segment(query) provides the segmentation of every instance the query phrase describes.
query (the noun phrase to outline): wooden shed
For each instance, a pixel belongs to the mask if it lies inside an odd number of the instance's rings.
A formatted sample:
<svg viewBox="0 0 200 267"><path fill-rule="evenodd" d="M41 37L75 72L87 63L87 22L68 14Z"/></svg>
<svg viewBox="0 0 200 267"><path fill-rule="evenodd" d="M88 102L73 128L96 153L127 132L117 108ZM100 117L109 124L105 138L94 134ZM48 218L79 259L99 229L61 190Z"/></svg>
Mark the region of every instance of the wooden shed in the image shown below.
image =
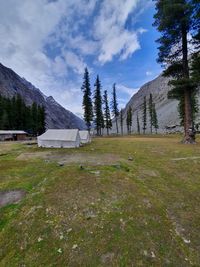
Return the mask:
<svg viewBox="0 0 200 267"><path fill-rule="evenodd" d="M27 138L27 133L25 131L15 130L0 130L0 141L19 141L26 140Z"/></svg>

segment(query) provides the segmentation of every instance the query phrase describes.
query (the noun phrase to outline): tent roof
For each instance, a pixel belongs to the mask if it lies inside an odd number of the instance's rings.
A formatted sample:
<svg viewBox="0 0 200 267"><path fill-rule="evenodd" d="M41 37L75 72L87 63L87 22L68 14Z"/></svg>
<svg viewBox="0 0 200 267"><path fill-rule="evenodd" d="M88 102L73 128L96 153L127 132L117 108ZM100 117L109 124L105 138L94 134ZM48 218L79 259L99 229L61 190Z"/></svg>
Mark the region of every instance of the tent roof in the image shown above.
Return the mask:
<svg viewBox="0 0 200 267"><path fill-rule="evenodd" d="M0 130L0 135L3 134L28 134L24 131L16 130Z"/></svg>
<svg viewBox="0 0 200 267"><path fill-rule="evenodd" d="M51 140L68 141L76 141L78 133L79 133L78 129L49 129L43 134L39 136L38 135L38 139L46 141Z"/></svg>
<svg viewBox="0 0 200 267"><path fill-rule="evenodd" d="M89 136L89 132L86 130L81 130L83 131L79 131L80 137L82 139L87 139Z"/></svg>

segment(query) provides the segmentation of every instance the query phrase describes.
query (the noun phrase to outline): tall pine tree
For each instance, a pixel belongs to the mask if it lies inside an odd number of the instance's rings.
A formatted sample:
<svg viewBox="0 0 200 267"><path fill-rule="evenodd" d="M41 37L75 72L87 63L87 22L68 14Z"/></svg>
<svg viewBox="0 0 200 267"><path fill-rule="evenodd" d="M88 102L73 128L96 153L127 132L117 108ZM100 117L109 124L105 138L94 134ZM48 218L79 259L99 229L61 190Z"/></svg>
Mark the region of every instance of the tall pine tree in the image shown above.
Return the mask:
<svg viewBox="0 0 200 267"><path fill-rule="evenodd" d="M90 84L89 73L87 68L85 68L85 71L83 79L83 83L81 89L83 93L83 100L82 104L84 112L84 120L86 124L88 130L90 131L91 125L91 123L93 119L93 109L91 95L91 89Z"/></svg>
<svg viewBox="0 0 200 267"><path fill-rule="evenodd" d="M119 130L118 129L118 121L117 121L119 114L118 104L117 99L116 90L116 86L114 83L113 86L112 97L111 106L112 114L115 119L116 123L116 130L118 135Z"/></svg>
<svg viewBox="0 0 200 267"><path fill-rule="evenodd" d="M146 96L144 96L143 105L143 133L144 135L146 131L147 121L147 107L146 100Z"/></svg>
<svg viewBox="0 0 200 267"><path fill-rule="evenodd" d="M153 98L151 92L150 94L148 108L149 112L150 124L150 131L152 135L153 118Z"/></svg>
<svg viewBox="0 0 200 267"><path fill-rule="evenodd" d="M127 111L127 120L126 118L127 126L127 131L129 135L131 133L132 121L132 109L130 106Z"/></svg>
<svg viewBox="0 0 200 267"><path fill-rule="evenodd" d="M189 34L193 40L198 27L197 24L195 29L196 14L197 10L192 3L200 2L196 0L156 0L156 7L155 22L154 24L162 35L158 40L159 44L160 44L158 62L162 63L166 67L165 75L173 78L170 83L173 87L168 96L178 99L182 103L179 105L183 107L182 113L184 120L184 136L183 143L195 143L195 136L193 116L193 104L192 104L197 86L191 78L190 71L189 59L188 55L189 51Z"/></svg>
<svg viewBox="0 0 200 267"><path fill-rule="evenodd" d="M110 113L108 98L107 90L105 90L104 93L103 97L104 109L104 115L105 123L105 127L107 131L107 135L109 135L109 130L112 126L112 123Z"/></svg>
<svg viewBox="0 0 200 267"><path fill-rule="evenodd" d="M156 133L157 135L157 131L159 127L158 124L157 114L156 110L155 103L153 103L152 108L152 127L153 125Z"/></svg>
<svg viewBox="0 0 200 267"><path fill-rule="evenodd" d="M137 133L140 134L140 123L138 113L137 114Z"/></svg>
<svg viewBox="0 0 200 267"><path fill-rule="evenodd" d="M121 131L121 135L123 135L123 111L121 108L120 113L120 123Z"/></svg>
<svg viewBox="0 0 200 267"><path fill-rule="evenodd" d="M94 96L94 120L96 128L97 134L97 135L101 135L102 131L102 128L104 128L104 121L102 109L102 102L101 89L101 85L98 74L96 80L94 87L95 85Z"/></svg>

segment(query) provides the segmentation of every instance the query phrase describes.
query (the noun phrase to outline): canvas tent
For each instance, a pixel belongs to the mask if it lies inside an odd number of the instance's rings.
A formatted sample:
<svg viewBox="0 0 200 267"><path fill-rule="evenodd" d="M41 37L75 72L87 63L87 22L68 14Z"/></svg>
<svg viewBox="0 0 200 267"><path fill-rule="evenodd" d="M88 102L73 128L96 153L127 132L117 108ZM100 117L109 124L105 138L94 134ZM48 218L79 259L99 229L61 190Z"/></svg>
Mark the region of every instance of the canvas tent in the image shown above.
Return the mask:
<svg viewBox="0 0 200 267"><path fill-rule="evenodd" d="M89 131L85 130L81 130L83 131L79 131L81 142L82 143L87 143L91 142L91 139Z"/></svg>
<svg viewBox="0 0 200 267"><path fill-rule="evenodd" d="M43 134L37 137L39 147L44 147L51 148L49 147L60 148L70 148L79 147L80 145L80 139L79 130L77 129L49 129Z"/></svg>

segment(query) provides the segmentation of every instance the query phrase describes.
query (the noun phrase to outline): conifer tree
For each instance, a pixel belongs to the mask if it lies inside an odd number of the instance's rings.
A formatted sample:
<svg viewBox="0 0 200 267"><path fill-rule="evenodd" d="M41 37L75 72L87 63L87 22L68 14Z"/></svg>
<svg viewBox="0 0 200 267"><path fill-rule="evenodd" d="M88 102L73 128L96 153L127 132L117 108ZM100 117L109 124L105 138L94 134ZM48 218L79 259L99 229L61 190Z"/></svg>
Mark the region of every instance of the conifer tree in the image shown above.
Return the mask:
<svg viewBox="0 0 200 267"><path fill-rule="evenodd" d="M131 133L132 121L132 109L130 106L127 111L127 131L129 135Z"/></svg>
<svg viewBox="0 0 200 267"><path fill-rule="evenodd" d="M138 114L137 112L137 133L140 134L140 124Z"/></svg>
<svg viewBox="0 0 200 267"><path fill-rule="evenodd" d="M107 135L109 135L109 130L112 126L112 123L110 113L109 105L108 101L108 97L107 90L105 90L104 93L103 97L104 109L104 115L105 123L105 127L107 131Z"/></svg>
<svg viewBox="0 0 200 267"><path fill-rule="evenodd" d="M35 135L43 133L45 130L45 108L34 103L30 106L26 106L25 102L24 101L20 95L15 96L11 99L3 97L0 94L0 128L6 130L23 130Z"/></svg>
<svg viewBox="0 0 200 267"><path fill-rule="evenodd" d="M198 33L199 25L195 23L198 19L197 12L198 14L198 9L196 5L199 4L199 0L156 0L156 10L157 12L154 17L155 21L154 25L162 35L158 40L160 45L159 50L158 62L162 63L166 70L164 75L172 77L170 83L173 87L169 94L169 97L178 99L183 108L182 112L184 120L184 136L183 143L195 143L195 136L193 116L193 100L195 96L197 86L191 78L189 60L188 54L189 50L188 46L190 41L189 38L189 34L193 40L198 38Z"/></svg>
<svg viewBox="0 0 200 267"><path fill-rule="evenodd" d="M118 104L117 99L116 90L116 86L117 85L113 84L112 99L111 104L111 108L112 114L115 119L116 123L116 127L117 133L117 135L119 131L118 128L118 121L117 121L119 114Z"/></svg>
<svg viewBox="0 0 200 267"><path fill-rule="evenodd" d="M123 135L123 111L121 108L120 113L120 123L121 131L121 135Z"/></svg>
<svg viewBox="0 0 200 267"><path fill-rule="evenodd" d="M150 131L152 135L152 131L153 121L152 123L153 115L153 98L151 93L150 92L149 103L148 108L149 112L150 124Z"/></svg>
<svg viewBox="0 0 200 267"><path fill-rule="evenodd" d="M156 132L157 135L157 131L159 127L158 124L157 114L156 110L155 103L153 103L152 110L152 125L153 125Z"/></svg>
<svg viewBox="0 0 200 267"><path fill-rule="evenodd" d="M91 123L93 119L93 110L91 94L91 89L90 84L89 73L87 68L85 68L85 71L83 79L83 83L81 89L83 93L83 99L82 106L84 110L84 120L86 124L88 131L90 131L91 125Z"/></svg>
<svg viewBox="0 0 200 267"><path fill-rule="evenodd" d="M95 119L94 121L96 126L97 134L97 135L101 135L101 131L103 127L104 129L104 121L102 109L102 102L101 89L101 85L98 74L96 80L94 87L95 85L94 96L94 111Z"/></svg>
<svg viewBox="0 0 200 267"><path fill-rule="evenodd" d="M146 131L147 119L147 109L146 100L146 96L144 96L143 107L143 133L144 135Z"/></svg>

